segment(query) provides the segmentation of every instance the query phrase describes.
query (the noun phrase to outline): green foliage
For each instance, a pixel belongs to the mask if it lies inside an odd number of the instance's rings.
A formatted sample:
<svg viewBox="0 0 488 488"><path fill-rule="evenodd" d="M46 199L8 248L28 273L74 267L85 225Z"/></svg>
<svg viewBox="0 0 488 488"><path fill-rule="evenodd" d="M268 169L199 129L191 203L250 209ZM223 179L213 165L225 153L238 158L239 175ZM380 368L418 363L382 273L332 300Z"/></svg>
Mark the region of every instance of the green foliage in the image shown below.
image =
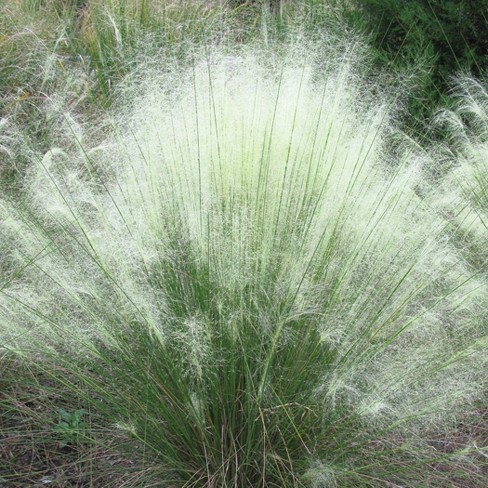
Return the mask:
<svg viewBox="0 0 488 488"><path fill-rule="evenodd" d="M469 73L479 77L488 65L488 1L442 0L413 0L409 1L387 0L362 0L350 2L339 2L345 14L354 25L370 35L378 65L388 66L396 72L414 74L416 85L409 101L410 112L413 119L428 119L434 107L448 103L448 94L452 75L457 72Z"/></svg>
<svg viewBox="0 0 488 488"><path fill-rule="evenodd" d="M53 432L59 434L60 438L60 446L62 447L82 441L86 442L86 424L83 419L85 412L84 408L75 410L71 413L61 408L59 410L60 419L58 424L53 427Z"/></svg>
<svg viewBox="0 0 488 488"><path fill-rule="evenodd" d="M114 85L133 69L141 48L145 50L145 57L149 54L148 48L168 53L171 57L183 57L195 44L209 42L218 27L222 27L222 19L226 12L204 2L187 1L175 3L167 1L151 2L144 0L124 1L114 0L107 2L94 0L87 3L80 12L76 21L72 47L73 52L86 58L89 69L93 69L103 97L106 102L112 93Z"/></svg>
<svg viewBox="0 0 488 488"><path fill-rule="evenodd" d="M69 55L69 15L60 15L54 7L53 2L18 2L0 2L0 184L3 192L16 187L28 164L27 154L31 145L45 151L60 135L59 127L60 115L64 110L87 110L87 98L93 88L93 83L83 67ZM22 137L18 131L18 127L22 127Z"/></svg>

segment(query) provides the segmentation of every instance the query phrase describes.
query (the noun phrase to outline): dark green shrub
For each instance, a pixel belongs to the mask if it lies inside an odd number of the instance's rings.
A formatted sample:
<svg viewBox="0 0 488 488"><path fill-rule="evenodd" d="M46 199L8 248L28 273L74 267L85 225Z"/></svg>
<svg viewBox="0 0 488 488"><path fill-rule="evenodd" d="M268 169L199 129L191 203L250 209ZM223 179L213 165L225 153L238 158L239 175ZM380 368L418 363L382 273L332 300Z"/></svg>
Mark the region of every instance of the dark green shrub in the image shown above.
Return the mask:
<svg viewBox="0 0 488 488"><path fill-rule="evenodd" d="M480 77L486 69L488 58L488 0L469 1L465 0L355 0L348 2L339 0L350 23L369 34L372 42L375 61L379 64L388 66L398 73L413 75L418 88L413 93L409 102L409 112L412 118L426 119L436 105L447 103L451 76L460 71Z"/></svg>

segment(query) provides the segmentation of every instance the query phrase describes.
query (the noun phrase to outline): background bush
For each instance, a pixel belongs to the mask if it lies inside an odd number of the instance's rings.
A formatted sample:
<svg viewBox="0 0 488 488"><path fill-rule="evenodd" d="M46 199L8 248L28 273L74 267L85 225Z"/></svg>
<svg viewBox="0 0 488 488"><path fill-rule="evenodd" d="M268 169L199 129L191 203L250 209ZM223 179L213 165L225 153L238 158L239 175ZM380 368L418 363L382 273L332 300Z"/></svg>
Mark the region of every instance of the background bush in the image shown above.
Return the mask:
<svg viewBox="0 0 488 488"><path fill-rule="evenodd" d="M374 57L378 66L386 66L395 73L401 73L405 77L413 77L412 91L409 101L410 125L415 128L416 121L426 122L435 108L449 103L449 92L452 85L451 80L454 73L461 72L475 76L483 76L488 66L488 0L469 1L463 0L359 0L350 2L337 2L352 25L369 35L372 43Z"/></svg>

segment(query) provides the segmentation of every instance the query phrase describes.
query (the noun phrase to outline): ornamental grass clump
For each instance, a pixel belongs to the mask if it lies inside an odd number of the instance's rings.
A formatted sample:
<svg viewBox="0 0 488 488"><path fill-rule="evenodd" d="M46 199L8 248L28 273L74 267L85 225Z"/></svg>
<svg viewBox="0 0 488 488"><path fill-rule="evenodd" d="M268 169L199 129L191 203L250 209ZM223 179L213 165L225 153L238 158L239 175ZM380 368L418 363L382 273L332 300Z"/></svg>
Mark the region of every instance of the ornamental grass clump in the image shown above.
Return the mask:
<svg viewBox="0 0 488 488"><path fill-rule="evenodd" d="M452 244L448 223L429 192L416 190L424 180L422 160L409 145L389 158L386 143L393 139L391 99L374 96L358 75L354 51L330 55L328 64L315 64L314 51L295 48L292 55L220 55L209 51L189 69L154 76L148 90L128 89L113 118L114 131L103 144L93 147L73 119L69 120L76 149L55 147L34 161L19 199L1 202L3 265L0 301L2 348L38 366L65 395L78 397L81 407L132 439L130 455L134 462L159 466L159 486L211 487L366 486L446 486L446 468L473 483L482 479L474 461L477 447L463 445L449 453L436 453L423 433L445 429L476 400L483 383L484 342L481 304L486 303L486 285Z"/></svg>

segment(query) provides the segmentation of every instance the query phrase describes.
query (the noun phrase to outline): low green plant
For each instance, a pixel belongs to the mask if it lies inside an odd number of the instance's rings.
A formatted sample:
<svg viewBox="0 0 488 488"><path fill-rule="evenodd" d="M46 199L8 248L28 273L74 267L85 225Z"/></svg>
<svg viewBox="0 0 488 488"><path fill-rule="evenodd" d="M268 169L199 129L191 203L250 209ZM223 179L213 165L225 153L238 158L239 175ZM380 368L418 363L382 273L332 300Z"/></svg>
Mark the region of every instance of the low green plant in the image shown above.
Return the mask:
<svg viewBox="0 0 488 488"><path fill-rule="evenodd" d="M72 144L34 155L21 197L0 201L5 270L0 287L0 334L4 347L24 360L38 363L63 395L77 399L115 430L131 437L131 457L143 467L159 465L159 486L205 487L280 486L457 486L446 474L445 466L458 478L482 487L482 475L475 468L480 446L465 444L441 455L431 447L427 433L443 431L478 398L485 385L487 285L451 241L450 220L427 185L421 155L409 144L390 158L386 142L403 140L392 128L392 100L369 93L358 74L355 49L336 51L328 38L318 45L298 43L285 50L227 56L209 50L188 69L153 73L151 79L126 89L122 108L112 114L115 133L102 144L90 145L72 122ZM66 430L74 431L70 415Z"/></svg>
<svg viewBox="0 0 488 488"><path fill-rule="evenodd" d="M63 447L71 444L75 444L80 441L80 435L82 435L86 429L86 425L83 419L85 413L85 409L79 409L69 412L64 409L60 408L59 413L60 419L58 424L53 427L53 432L60 434L60 446Z"/></svg>

